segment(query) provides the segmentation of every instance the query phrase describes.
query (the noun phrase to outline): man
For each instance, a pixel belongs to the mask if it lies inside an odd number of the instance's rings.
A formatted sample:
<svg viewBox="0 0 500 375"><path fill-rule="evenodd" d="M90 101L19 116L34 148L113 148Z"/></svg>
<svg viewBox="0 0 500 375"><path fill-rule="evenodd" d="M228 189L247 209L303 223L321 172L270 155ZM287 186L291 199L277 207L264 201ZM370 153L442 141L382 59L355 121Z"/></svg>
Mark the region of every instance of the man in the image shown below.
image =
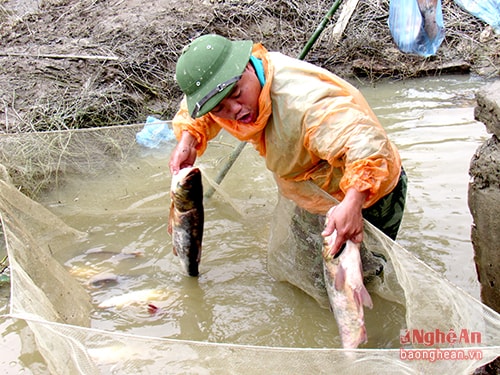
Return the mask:
<svg viewBox="0 0 500 375"><path fill-rule="evenodd" d="M363 216L394 240L402 219L406 190L406 176L402 170L399 154L367 103L357 89L328 71L303 61L291 58L276 52L269 52L260 44L255 44L251 41L232 41L217 35L203 35L184 48L176 67L176 79L185 95L179 111L173 119L173 128L179 142L170 158L170 171L175 174L181 168L193 165L197 156L204 152L210 139L214 138L222 128L240 140L252 143L266 161L267 168L273 172L281 194L292 200L301 208L312 214L327 215L328 223L321 234L325 237L337 230L337 238L331 253L337 253L345 241L361 242L363 237ZM303 181L310 181L339 201L333 210L331 201L319 195L312 195L301 188Z"/></svg>

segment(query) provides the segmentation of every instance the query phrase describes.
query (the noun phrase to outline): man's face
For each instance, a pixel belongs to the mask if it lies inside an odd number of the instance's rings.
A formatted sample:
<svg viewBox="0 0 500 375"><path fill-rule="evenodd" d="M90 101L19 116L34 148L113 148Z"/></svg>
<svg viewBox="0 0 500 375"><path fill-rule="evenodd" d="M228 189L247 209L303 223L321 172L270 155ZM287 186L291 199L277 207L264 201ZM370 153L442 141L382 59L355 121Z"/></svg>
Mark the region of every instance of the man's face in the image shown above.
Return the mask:
<svg viewBox="0 0 500 375"><path fill-rule="evenodd" d="M235 85L231 91L210 113L218 117L226 119L235 120L247 124L255 121L258 116L259 107L258 102L261 89L260 83L250 62L246 67L239 81Z"/></svg>

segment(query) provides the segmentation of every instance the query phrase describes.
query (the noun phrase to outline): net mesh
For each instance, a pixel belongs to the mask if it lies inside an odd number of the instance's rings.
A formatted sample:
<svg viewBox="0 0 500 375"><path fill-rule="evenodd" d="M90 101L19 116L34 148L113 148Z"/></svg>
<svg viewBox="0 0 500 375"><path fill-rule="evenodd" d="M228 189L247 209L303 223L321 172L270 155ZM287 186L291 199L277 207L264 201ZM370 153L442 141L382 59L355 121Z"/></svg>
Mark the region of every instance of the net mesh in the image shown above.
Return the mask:
<svg viewBox="0 0 500 375"><path fill-rule="evenodd" d="M25 321L35 336L37 346L52 374L83 374L195 373L199 374L252 373L281 374L285 373L418 374L469 373L500 355L500 320L498 314L446 280L407 251L367 223L364 243L366 247L384 255L388 262L383 274L369 285L370 291L404 307L405 315L403 328L433 332L437 330L447 333L452 329L458 334L464 329L481 333L481 342L458 342L452 346L414 344L405 349L419 348L428 352L479 349L482 356L467 360L408 360L402 357L401 349L369 349L345 350L337 348L291 348L213 343L134 335L90 328L89 319L92 307L88 293L57 260L59 253L87 235L68 225L35 200L46 189L56 189L64 185L66 174L91 175L103 170L111 171L126 163L128 158L141 152L135 141L135 135L141 126L124 126L108 128L3 136L0 157L4 177L0 184L0 212L11 271L11 300L9 317ZM268 269L277 280L287 281L304 290L323 305L325 300L324 290L310 275L317 258L300 256L292 251L302 248L296 242L299 237L290 230L296 206L281 197L276 207L269 244ZM312 193L316 191L314 185L308 185Z"/></svg>

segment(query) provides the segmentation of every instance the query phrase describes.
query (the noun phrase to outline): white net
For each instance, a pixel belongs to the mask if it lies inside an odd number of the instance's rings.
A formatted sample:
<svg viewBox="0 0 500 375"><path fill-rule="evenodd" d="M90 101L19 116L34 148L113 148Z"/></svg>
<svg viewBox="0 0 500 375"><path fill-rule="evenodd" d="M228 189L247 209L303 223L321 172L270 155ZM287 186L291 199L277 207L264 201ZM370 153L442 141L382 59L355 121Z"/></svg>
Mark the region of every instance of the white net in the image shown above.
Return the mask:
<svg viewBox="0 0 500 375"><path fill-rule="evenodd" d="M84 230L77 230L36 201L43 191L63 188L69 175L93 176L103 172L118 176L130 159L139 158L145 153L135 142L135 135L140 128L136 125L80 131L2 136L1 162L4 167L4 180L0 182L0 211L11 271L11 293L10 318L24 320L34 334L38 348L52 374L136 374L149 373L242 374L342 373L357 374L468 374L500 355L500 318L498 314L443 278L400 246L367 224L365 246L385 256L388 262L381 278L376 278L369 286L370 291L380 302L394 305L399 314L367 318L368 336L376 336L377 330L388 330L397 342L349 351L337 348L246 345L243 340L227 343L170 336L134 334L120 329L105 330L92 323L96 308L88 288L70 274L58 260L67 258L64 253L88 237ZM276 280L285 280L305 290L320 303L325 296L321 286L307 289L311 265L299 263L305 258L291 254L297 236L289 230L295 207L285 199L279 199L272 221L267 267ZM107 218L117 222L154 215L167 217L158 210L147 206L148 197L136 196L135 202L120 209L114 208ZM266 197L271 201L275 200L274 190L248 193L258 202L252 213L238 208L241 197L233 197L218 187L219 198L233 207L240 214L226 220L238 224L246 214L257 218ZM220 167L220 159L200 159L210 180ZM424 332L426 337L412 339L405 345L399 343L400 329L412 333ZM269 224L270 211L267 205L261 223L255 223L264 227ZM247 179L259 179L249 167L244 171ZM461 339L451 345L449 337L451 330ZM370 319L388 321L379 328ZM213 293L231 293L231 290L215 289ZM217 258L217 253L203 253L207 257ZM480 333L480 341L469 333ZM161 182L167 191L169 183L165 180ZM229 272L226 268L221 268L220 273ZM225 305L228 315L232 307ZM174 281L184 276L175 275ZM258 309L267 309L263 303ZM177 293L190 293L181 289Z"/></svg>

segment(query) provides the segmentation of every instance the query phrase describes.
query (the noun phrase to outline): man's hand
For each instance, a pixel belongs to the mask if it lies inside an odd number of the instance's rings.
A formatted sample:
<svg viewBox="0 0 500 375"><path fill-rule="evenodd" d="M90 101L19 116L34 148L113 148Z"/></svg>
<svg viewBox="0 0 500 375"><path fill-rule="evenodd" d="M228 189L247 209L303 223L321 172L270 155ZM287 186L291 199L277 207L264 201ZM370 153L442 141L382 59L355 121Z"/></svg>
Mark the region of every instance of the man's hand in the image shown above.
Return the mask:
<svg viewBox="0 0 500 375"><path fill-rule="evenodd" d="M336 229L337 233L336 240L332 247L332 251L330 255L333 256L338 252L343 244L348 240L350 240L356 243L360 243L363 238L363 219L361 211L367 196L368 192L359 192L353 188L351 188L346 193L344 200L336 206L332 207L327 214L327 224L321 235L326 237L332 234Z"/></svg>
<svg viewBox="0 0 500 375"><path fill-rule="evenodd" d="M183 131L181 138L177 145L174 149L171 155L169 165L171 173L173 174L177 173L180 169L193 166L197 156L196 145L197 147L197 142L196 138L186 131Z"/></svg>

